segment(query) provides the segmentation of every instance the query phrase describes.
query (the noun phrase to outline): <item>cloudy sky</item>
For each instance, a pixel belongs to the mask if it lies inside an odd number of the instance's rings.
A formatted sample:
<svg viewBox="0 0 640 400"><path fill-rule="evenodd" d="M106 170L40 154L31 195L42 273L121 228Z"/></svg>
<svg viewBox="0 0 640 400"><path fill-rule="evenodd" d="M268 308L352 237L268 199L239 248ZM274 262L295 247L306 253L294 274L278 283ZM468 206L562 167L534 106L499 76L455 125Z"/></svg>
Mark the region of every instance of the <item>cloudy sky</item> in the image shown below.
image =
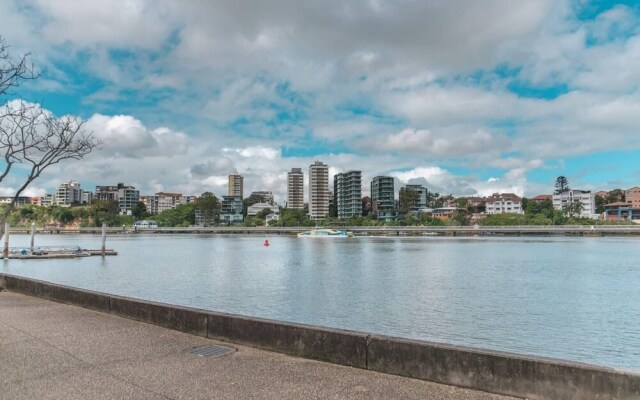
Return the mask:
<svg viewBox="0 0 640 400"><path fill-rule="evenodd" d="M82 161L64 164L46 173L29 192L36 195L53 189L63 180L76 179L86 188L120 182L137 186L143 195L165 190L197 195L208 189L219 195L226 194L226 175L235 170L245 176L245 191L273 190L278 200L285 200L287 171L320 160L331 165L331 174L351 169L363 170L364 193L372 176L394 175L399 183L422 182L432 191L457 195L484 195L503 190L531 196L551 191L555 177L565 174L573 188L600 190L640 185L640 8L634 0L622 2L575 0L415 0L270 0L153 0L3 0L0 4L0 33L16 55L28 51L43 77L14 93L59 115L72 114L86 119L86 127L104 142L101 149ZM18 177L4 180L0 193L10 193Z"/></svg>

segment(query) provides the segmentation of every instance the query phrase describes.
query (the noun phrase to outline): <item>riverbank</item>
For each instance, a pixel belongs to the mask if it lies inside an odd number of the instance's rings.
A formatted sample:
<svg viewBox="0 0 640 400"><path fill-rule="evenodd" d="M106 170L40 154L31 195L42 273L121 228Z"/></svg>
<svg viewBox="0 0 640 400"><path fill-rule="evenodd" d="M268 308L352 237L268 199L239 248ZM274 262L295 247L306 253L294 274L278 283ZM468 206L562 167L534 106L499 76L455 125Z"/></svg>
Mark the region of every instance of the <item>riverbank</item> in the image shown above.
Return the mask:
<svg viewBox="0 0 640 400"><path fill-rule="evenodd" d="M1 284L9 291L75 305L212 339L222 340L272 351L348 366L497 393L536 399L575 399L590 398L613 399L637 398L640 394L640 374L585 364L544 358L403 339L239 316L145 301L67 287L0 273Z"/></svg>
<svg viewBox="0 0 640 400"><path fill-rule="evenodd" d="M328 398L351 399L384 399L388 398L421 399L425 398L483 400L506 400L511 398L475 391L288 356L234 344L235 353L220 358L195 356L188 353L195 346L230 346L225 343L111 315L9 292L0 292L0 399L39 399L150 398L154 399L199 398L231 399L248 398L273 399L324 399Z"/></svg>
<svg viewBox="0 0 640 400"><path fill-rule="evenodd" d="M333 229L350 231L356 236L528 236L640 236L640 225L542 225L504 226L401 226L375 227L350 226L330 227ZM223 234L296 235L309 230L309 227L254 227L232 226L140 228L129 226L107 228L107 233L111 235L132 234ZM55 227L36 228L36 234L99 234L103 231L101 227ZM31 227L11 227L9 231L13 234L30 234Z"/></svg>

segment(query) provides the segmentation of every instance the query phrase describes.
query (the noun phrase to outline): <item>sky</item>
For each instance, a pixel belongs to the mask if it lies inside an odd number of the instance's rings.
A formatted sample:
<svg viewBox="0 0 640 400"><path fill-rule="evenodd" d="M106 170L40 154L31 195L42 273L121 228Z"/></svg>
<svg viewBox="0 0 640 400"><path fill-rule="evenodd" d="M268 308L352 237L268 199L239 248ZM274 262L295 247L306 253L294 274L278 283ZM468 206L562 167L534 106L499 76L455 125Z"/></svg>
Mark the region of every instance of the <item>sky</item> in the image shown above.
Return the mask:
<svg viewBox="0 0 640 400"><path fill-rule="evenodd" d="M245 191L272 190L278 202L286 199L286 173L293 167L303 168L306 179L309 165L319 159L330 166L330 175L347 170L363 171L363 195L368 195L370 179L378 175L396 176L396 190L405 183L423 183L432 192L462 196L509 192L530 196L551 192L556 176L566 176L572 188L587 190L625 189L640 184L640 5L637 1L535 0L326 0L322 1L202 0L3 0L0 4L0 33L15 56L28 52L41 76L0 99L0 104L22 98L58 115L75 115L86 120L85 128L102 141L101 148L83 159L52 167L26 191L32 196L54 191L61 181L78 180L86 190L120 182L136 186L143 195L163 191L197 195L205 191L226 196L227 175L235 171L244 176ZM0 183L0 194L12 194L21 177L19 170Z"/></svg>

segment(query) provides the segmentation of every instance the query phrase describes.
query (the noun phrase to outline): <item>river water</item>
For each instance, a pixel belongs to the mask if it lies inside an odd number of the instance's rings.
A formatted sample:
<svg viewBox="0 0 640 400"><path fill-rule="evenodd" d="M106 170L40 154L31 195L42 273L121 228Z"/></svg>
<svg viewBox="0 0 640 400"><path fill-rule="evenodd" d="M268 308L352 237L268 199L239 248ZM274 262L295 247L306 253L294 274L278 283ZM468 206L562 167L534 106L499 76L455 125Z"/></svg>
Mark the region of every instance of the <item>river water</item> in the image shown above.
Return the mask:
<svg viewBox="0 0 640 400"><path fill-rule="evenodd" d="M348 239L297 238L284 236L131 235L109 238L107 247L116 249L120 255L106 258L94 257L67 260L11 260L3 262L2 272L88 289L155 301L252 316L453 344L551 357L640 370L640 237L577 238L475 237L471 238L427 237L414 238L360 237ZM100 248L100 237L91 235L43 235L36 238L36 245L79 245L85 248ZM29 236L13 235L11 246L28 245ZM262 246L266 238L271 246Z"/></svg>

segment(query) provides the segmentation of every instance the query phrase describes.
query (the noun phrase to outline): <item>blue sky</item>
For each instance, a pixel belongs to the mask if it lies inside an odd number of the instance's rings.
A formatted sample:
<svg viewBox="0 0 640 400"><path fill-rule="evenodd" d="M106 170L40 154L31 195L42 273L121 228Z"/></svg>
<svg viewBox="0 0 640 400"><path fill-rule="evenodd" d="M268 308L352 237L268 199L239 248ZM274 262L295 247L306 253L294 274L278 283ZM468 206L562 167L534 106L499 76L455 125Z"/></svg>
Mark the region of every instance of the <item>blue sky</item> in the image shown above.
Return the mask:
<svg viewBox="0 0 640 400"><path fill-rule="evenodd" d="M0 3L0 33L16 56L28 51L42 75L38 81L25 83L16 94L55 113L81 116L104 145L85 160L52 168L29 191L34 195L53 190L62 180L76 179L89 189L95 185L122 182L138 186L144 195L163 190L197 194L209 189L221 196L225 191L226 175L235 170L244 175L246 190L272 190L280 201L286 192L286 172L293 167L307 168L315 159L329 163L332 172L361 169L366 183L375 175L395 175L400 183L423 182L433 191L458 195L482 195L507 191L529 196L550 192L556 176L565 175L573 188L604 190L640 185L640 9L636 1L536 0L515 2L510 0L404 1L377 0L236 2L120 0L88 2L77 0L10 0ZM0 193L11 193L18 177L1 182ZM17 96L5 96L3 103Z"/></svg>

